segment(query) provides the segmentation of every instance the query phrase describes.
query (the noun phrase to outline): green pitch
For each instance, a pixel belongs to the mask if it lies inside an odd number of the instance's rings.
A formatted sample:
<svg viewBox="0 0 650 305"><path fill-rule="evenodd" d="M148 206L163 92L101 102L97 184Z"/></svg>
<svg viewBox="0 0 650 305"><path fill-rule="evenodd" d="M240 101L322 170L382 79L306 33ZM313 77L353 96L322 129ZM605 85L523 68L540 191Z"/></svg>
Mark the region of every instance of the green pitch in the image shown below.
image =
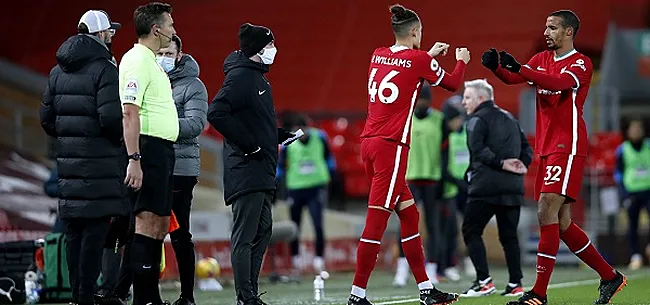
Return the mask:
<svg viewBox="0 0 650 305"><path fill-rule="evenodd" d="M265 280L261 281L260 291L268 291L262 298L271 305L278 304L323 304L332 305L346 304L353 274L345 274L334 274L326 281L325 290L325 300L320 302L313 301L312 277L305 276L300 284L270 284ZM597 297L598 277L596 273L589 269L580 268L557 267L554 272L549 293L549 303L561 305L586 304L592 304ZM413 301L417 296L417 287L412 279L406 288L396 288L392 286L392 274L385 272L379 271L372 274L368 290L368 299L376 305L402 304L407 305L419 305L419 301ZM634 272L623 271L628 277L628 286L614 298L612 304L650 304L650 273L647 268ZM507 282L507 272L503 269L491 270L498 292L488 297L472 298L462 298L454 304L483 305L503 305L514 298L506 298L499 295ZM196 292L196 305L236 304L232 285L226 285L222 292ZM442 283L436 286L443 290L460 293L471 285L471 278L465 278L457 283ZM525 267L524 284L528 290L532 285L534 280L534 270L530 267ZM163 297L172 302L178 297L178 292L173 289L163 291Z"/></svg>

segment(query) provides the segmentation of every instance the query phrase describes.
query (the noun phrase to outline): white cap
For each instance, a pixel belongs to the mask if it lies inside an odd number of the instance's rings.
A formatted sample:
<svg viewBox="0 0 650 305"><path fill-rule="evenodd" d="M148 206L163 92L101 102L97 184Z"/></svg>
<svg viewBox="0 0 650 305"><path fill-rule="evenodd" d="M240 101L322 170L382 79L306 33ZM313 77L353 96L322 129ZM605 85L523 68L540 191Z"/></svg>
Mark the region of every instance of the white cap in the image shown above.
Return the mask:
<svg viewBox="0 0 650 305"><path fill-rule="evenodd" d="M89 33L95 33L103 31L110 29L114 29L116 30L121 28L121 25L118 23L111 22L109 17L107 13L101 10L89 10L83 15L79 21L79 25L85 24L88 29Z"/></svg>

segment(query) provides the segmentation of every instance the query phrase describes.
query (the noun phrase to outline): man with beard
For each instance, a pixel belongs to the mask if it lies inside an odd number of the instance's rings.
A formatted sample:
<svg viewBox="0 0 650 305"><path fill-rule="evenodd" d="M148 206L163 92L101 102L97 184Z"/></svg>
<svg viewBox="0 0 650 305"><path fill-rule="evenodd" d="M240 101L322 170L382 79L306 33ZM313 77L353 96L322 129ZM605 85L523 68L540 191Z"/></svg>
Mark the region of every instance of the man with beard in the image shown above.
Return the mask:
<svg viewBox="0 0 650 305"><path fill-rule="evenodd" d="M118 71L113 61L110 46L115 30L120 28L120 24L111 22L105 11L90 10L83 15L78 24L79 34L71 37L63 43L56 53L57 65L52 69L43 98L40 112L41 126L48 135L56 138L55 143L58 174L59 217L63 220L66 237L66 251L73 302L82 305L91 305L95 303L94 296L95 284L100 272L103 246L108 231L111 217L128 214L127 190L123 183L126 164L126 154L122 140L122 115L118 91Z"/></svg>
<svg viewBox="0 0 650 305"><path fill-rule="evenodd" d="M547 305L547 290L554 267L560 240L586 264L596 271L600 276L599 296L594 304L607 304L626 284L626 277L607 263L591 242L587 234L572 220L570 211L571 203L576 201L582 186L582 179L588 148L588 137L583 112L593 73L593 66L590 58L574 49L574 40L580 27L580 21L573 11L562 10L551 13L546 19L544 35L549 49L533 56L527 63L522 65L509 52L490 49L482 55L482 63L506 84L518 84L526 82L536 87L536 143L535 148L540 156L540 169L535 186L535 194L538 200L538 219L540 227L540 238L537 257L537 276L534 287L511 305L530 304Z"/></svg>

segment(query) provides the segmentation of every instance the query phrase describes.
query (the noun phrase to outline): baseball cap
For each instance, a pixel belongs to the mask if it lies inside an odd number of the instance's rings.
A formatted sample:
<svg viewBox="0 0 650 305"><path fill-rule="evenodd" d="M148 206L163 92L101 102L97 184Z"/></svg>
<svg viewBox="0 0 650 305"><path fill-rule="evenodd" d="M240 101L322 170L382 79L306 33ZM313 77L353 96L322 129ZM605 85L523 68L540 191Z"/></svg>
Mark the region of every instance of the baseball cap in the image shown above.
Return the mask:
<svg viewBox="0 0 650 305"><path fill-rule="evenodd" d="M82 16L78 25L85 24L89 31L89 33L94 33L104 31L110 29L116 30L121 28L121 24L117 23L111 21L108 15L105 11L101 10L89 10Z"/></svg>

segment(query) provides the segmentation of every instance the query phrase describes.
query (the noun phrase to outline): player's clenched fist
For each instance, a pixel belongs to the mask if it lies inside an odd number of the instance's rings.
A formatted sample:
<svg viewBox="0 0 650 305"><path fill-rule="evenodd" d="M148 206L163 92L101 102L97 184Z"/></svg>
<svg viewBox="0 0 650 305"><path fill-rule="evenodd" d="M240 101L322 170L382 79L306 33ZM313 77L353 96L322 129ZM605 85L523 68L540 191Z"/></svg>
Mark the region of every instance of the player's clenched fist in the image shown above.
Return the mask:
<svg viewBox="0 0 650 305"><path fill-rule="evenodd" d="M493 71L497 69L499 64L499 59L497 50L495 48L491 48L483 53L482 58L482 64L487 68Z"/></svg>
<svg viewBox="0 0 650 305"><path fill-rule="evenodd" d="M456 48L456 60L462 60L466 65L470 60L470 53L467 48Z"/></svg>
<svg viewBox="0 0 650 305"><path fill-rule="evenodd" d="M505 51L500 51L502 52L499 52L500 57L499 61L501 66L502 67L514 73L519 73L519 72L521 68L521 64L517 62L517 60L510 54Z"/></svg>
<svg viewBox="0 0 650 305"><path fill-rule="evenodd" d="M447 54L447 51L449 47L449 44L441 42L436 42L433 46L428 52L429 55L433 57L437 56L441 54L443 55L443 56Z"/></svg>

